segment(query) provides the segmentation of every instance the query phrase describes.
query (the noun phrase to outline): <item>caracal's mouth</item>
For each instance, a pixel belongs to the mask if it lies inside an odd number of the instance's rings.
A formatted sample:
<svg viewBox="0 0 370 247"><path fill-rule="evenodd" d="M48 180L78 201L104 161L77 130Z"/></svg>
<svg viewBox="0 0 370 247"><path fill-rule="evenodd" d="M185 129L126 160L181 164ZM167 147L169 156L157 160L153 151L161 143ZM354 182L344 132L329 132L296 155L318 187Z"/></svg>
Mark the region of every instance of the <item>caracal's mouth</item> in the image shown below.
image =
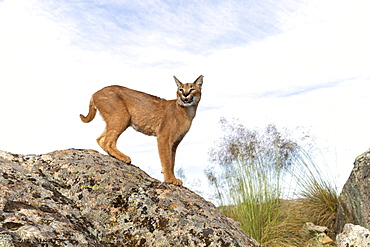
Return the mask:
<svg viewBox="0 0 370 247"><path fill-rule="evenodd" d="M186 104L187 106L192 104L194 102L194 98L190 99L186 98L185 99L181 99L181 100L185 106Z"/></svg>
<svg viewBox="0 0 370 247"><path fill-rule="evenodd" d="M189 107L197 104L198 100L197 97L189 96L191 97L178 97L177 100L178 104L185 107Z"/></svg>
<svg viewBox="0 0 370 247"><path fill-rule="evenodd" d="M189 104L193 102L193 98L192 100L190 100L186 98L182 100L184 103Z"/></svg>

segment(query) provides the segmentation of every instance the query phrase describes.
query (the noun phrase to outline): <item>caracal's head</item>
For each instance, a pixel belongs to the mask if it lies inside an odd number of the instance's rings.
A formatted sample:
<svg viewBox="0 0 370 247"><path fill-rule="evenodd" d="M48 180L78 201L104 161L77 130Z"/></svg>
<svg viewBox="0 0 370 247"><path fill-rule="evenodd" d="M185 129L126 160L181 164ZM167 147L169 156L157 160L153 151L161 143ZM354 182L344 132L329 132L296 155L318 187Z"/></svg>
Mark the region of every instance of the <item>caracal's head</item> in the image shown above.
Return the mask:
<svg viewBox="0 0 370 247"><path fill-rule="evenodd" d="M203 76L201 75L192 83L187 83L185 84L181 83L174 75L174 78L178 88L177 93L177 103L182 106L187 107L193 106L198 104L201 98L201 89L203 82Z"/></svg>

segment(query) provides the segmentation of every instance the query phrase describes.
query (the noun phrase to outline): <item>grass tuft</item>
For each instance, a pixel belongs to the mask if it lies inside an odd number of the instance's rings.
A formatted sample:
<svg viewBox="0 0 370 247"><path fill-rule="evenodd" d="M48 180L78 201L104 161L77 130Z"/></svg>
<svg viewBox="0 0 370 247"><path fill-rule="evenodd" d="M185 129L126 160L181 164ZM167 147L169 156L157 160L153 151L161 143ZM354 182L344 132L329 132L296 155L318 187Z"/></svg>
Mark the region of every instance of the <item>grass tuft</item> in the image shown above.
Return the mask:
<svg viewBox="0 0 370 247"><path fill-rule="evenodd" d="M224 128L230 132L221 141L218 147L210 151L211 160L218 163L219 167L212 167L205 171L208 180L215 190L215 195L221 205L220 209L223 213L239 222L241 227L247 234L255 239L264 247L283 247L306 246L309 240L302 232L302 227L306 221L333 229L338 205L338 197L336 187L313 160L300 146L285 134L277 130L276 126L272 125L268 126L263 134L256 131L250 131L240 124L232 125L224 121Z"/></svg>
<svg viewBox="0 0 370 247"><path fill-rule="evenodd" d="M300 202L300 207L304 208L306 220L314 223L314 224L328 227L330 230L334 230L334 228L339 202L338 190L334 182L330 180L330 176L326 175L312 160L306 153L302 165L303 174L296 175L298 184L300 189L297 193L299 204Z"/></svg>

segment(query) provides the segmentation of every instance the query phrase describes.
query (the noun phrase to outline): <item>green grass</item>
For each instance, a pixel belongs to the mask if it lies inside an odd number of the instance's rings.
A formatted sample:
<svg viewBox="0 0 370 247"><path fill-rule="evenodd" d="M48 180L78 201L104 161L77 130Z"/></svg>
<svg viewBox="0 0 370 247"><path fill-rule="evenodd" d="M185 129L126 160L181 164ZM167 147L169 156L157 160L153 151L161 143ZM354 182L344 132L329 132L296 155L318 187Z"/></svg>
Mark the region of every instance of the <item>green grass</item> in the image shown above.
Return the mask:
<svg viewBox="0 0 370 247"><path fill-rule="evenodd" d="M234 205L227 207L222 207L223 213L239 222L242 229L249 235L258 241L263 246L295 246L290 243L297 243L301 242L300 234L296 234L298 225L290 216L289 212L285 209L281 199L283 194L281 183L283 169L275 166L267 166L263 164L257 163L250 159L244 160L240 159L228 172L225 177L226 182L223 186L228 188L229 193L221 193L221 200L223 205Z"/></svg>
<svg viewBox="0 0 370 247"><path fill-rule="evenodd" d="M256 159L239 159L228 171L224 178L224 184L219 184L218 189L221 202L224 206L220 208L225 215L234 219L240 223L240 227L250 236L257 240L261 245L266 247L303 246L307 240L301 234L301 228L305 222L312 222L319 225L326 226L330 229L333 227L338 203L338 199L336 190L332 183L328 182L325 177L309 157L304 156L299 159L295 167L300 167L294 171L283 169L281 166L274 164L267 165L263 163L255 163ZM287 177L290 178L289 182L285 181ZM227 188L227 190L221 190L221 188ZM285 199L290 197L290 201ZM294 195L295 199L291 199Z"/></svg>
<svg viewBox="0 0 370 247"><path fill-rule="evenodd" d="M329 175L321 170L312 160L308 154L305 154L301 167L303 168L301 174L296 174L296 179L298 183L300 190L297 192L298 200L306 213L306 220L318 225L325 226L332 230L333 230L335 222L339 201L338 192L334 182L329 178L333 177ZM327 164L322 167L327 168Z"/></svg>
<svg viewBox="0 0 370 247"><path fill-rule="evenodd" d="M330 181L330 177L319 168L327 168L327 164L323 162L318 165L308 153L301 148L315 149L315 141L305 130L297 129L299 133L295 132L298 139L292 137L292 131L286 128L278 129L273 123L262 129L249 129L241 122L235 119L230 121L221 117L220 122L224 134L210 151L210 161L218 165L209 168L205 172L210 183L213 187L223 213L239 222L242 229L249 235L258 241L263 246L271 247L298 246L304 246L307 241L301 230L305 222L312 222L319 225L326 226L331 230L334 225L338 202L337 190L334 184Z"/></svg>

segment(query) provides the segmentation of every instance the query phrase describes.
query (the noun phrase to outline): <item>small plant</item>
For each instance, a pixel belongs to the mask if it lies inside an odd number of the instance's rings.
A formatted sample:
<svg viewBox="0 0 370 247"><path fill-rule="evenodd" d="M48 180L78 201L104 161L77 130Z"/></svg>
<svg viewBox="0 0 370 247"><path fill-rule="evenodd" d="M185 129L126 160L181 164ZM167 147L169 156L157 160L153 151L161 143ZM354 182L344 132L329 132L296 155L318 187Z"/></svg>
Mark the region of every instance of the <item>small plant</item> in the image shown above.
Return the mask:
<svg viewBox="0 0 370 247"><path fill-rule="evenodd" d="M266 168L266 166L259 164L244 163L240 161L240 164L230 171L223 185L223 192L219 192L221 196L220 200L223 206L220 208L223 213L229 217L233 218L239 222L242 229L249 235L258 241L263 246L300 246L304 240L300 234L300 229L304 221L299 221L295 216L295 205L294 201L286 200L281 199L283 194L282 177L282 169L278 166Z"/></svg>
<svg viewBox="0 0 370 247"><path fill-rule="evenodd" d="M234 123L221 119L223 130L227 132L210 152L211 160L219 166L208 167L205 172L210 183L215 189L215 197L219 200L221 211L226 215L237 220L244 231L259 242L263 246L269 247L282 246L302 246L306 241L301 234L301 229L304 222L309 221L326 226L331 229L335 217L338 200L335 188L324 177L309 155L303 151L302 146L292 139L286 129L279 131L275 125L270 125L262 131L256 130L250 130L238 122ZM300 140L306 140L309 136L305 134ZM293 196L300 197L293 200Z"/></svg>
<svg viewBox="0 0 370 247"><path fill-rule="evenodd" d="M338 192L334 182L329 179L331 177L321 170L310 157L308 154L304 153L304 158L301 159L301 173L297 172L295 175L300 189L297 193L299 205L303 208L307 219L306 220L314 223L317 225L326 226L333 231L339 203Z"/></svg>

